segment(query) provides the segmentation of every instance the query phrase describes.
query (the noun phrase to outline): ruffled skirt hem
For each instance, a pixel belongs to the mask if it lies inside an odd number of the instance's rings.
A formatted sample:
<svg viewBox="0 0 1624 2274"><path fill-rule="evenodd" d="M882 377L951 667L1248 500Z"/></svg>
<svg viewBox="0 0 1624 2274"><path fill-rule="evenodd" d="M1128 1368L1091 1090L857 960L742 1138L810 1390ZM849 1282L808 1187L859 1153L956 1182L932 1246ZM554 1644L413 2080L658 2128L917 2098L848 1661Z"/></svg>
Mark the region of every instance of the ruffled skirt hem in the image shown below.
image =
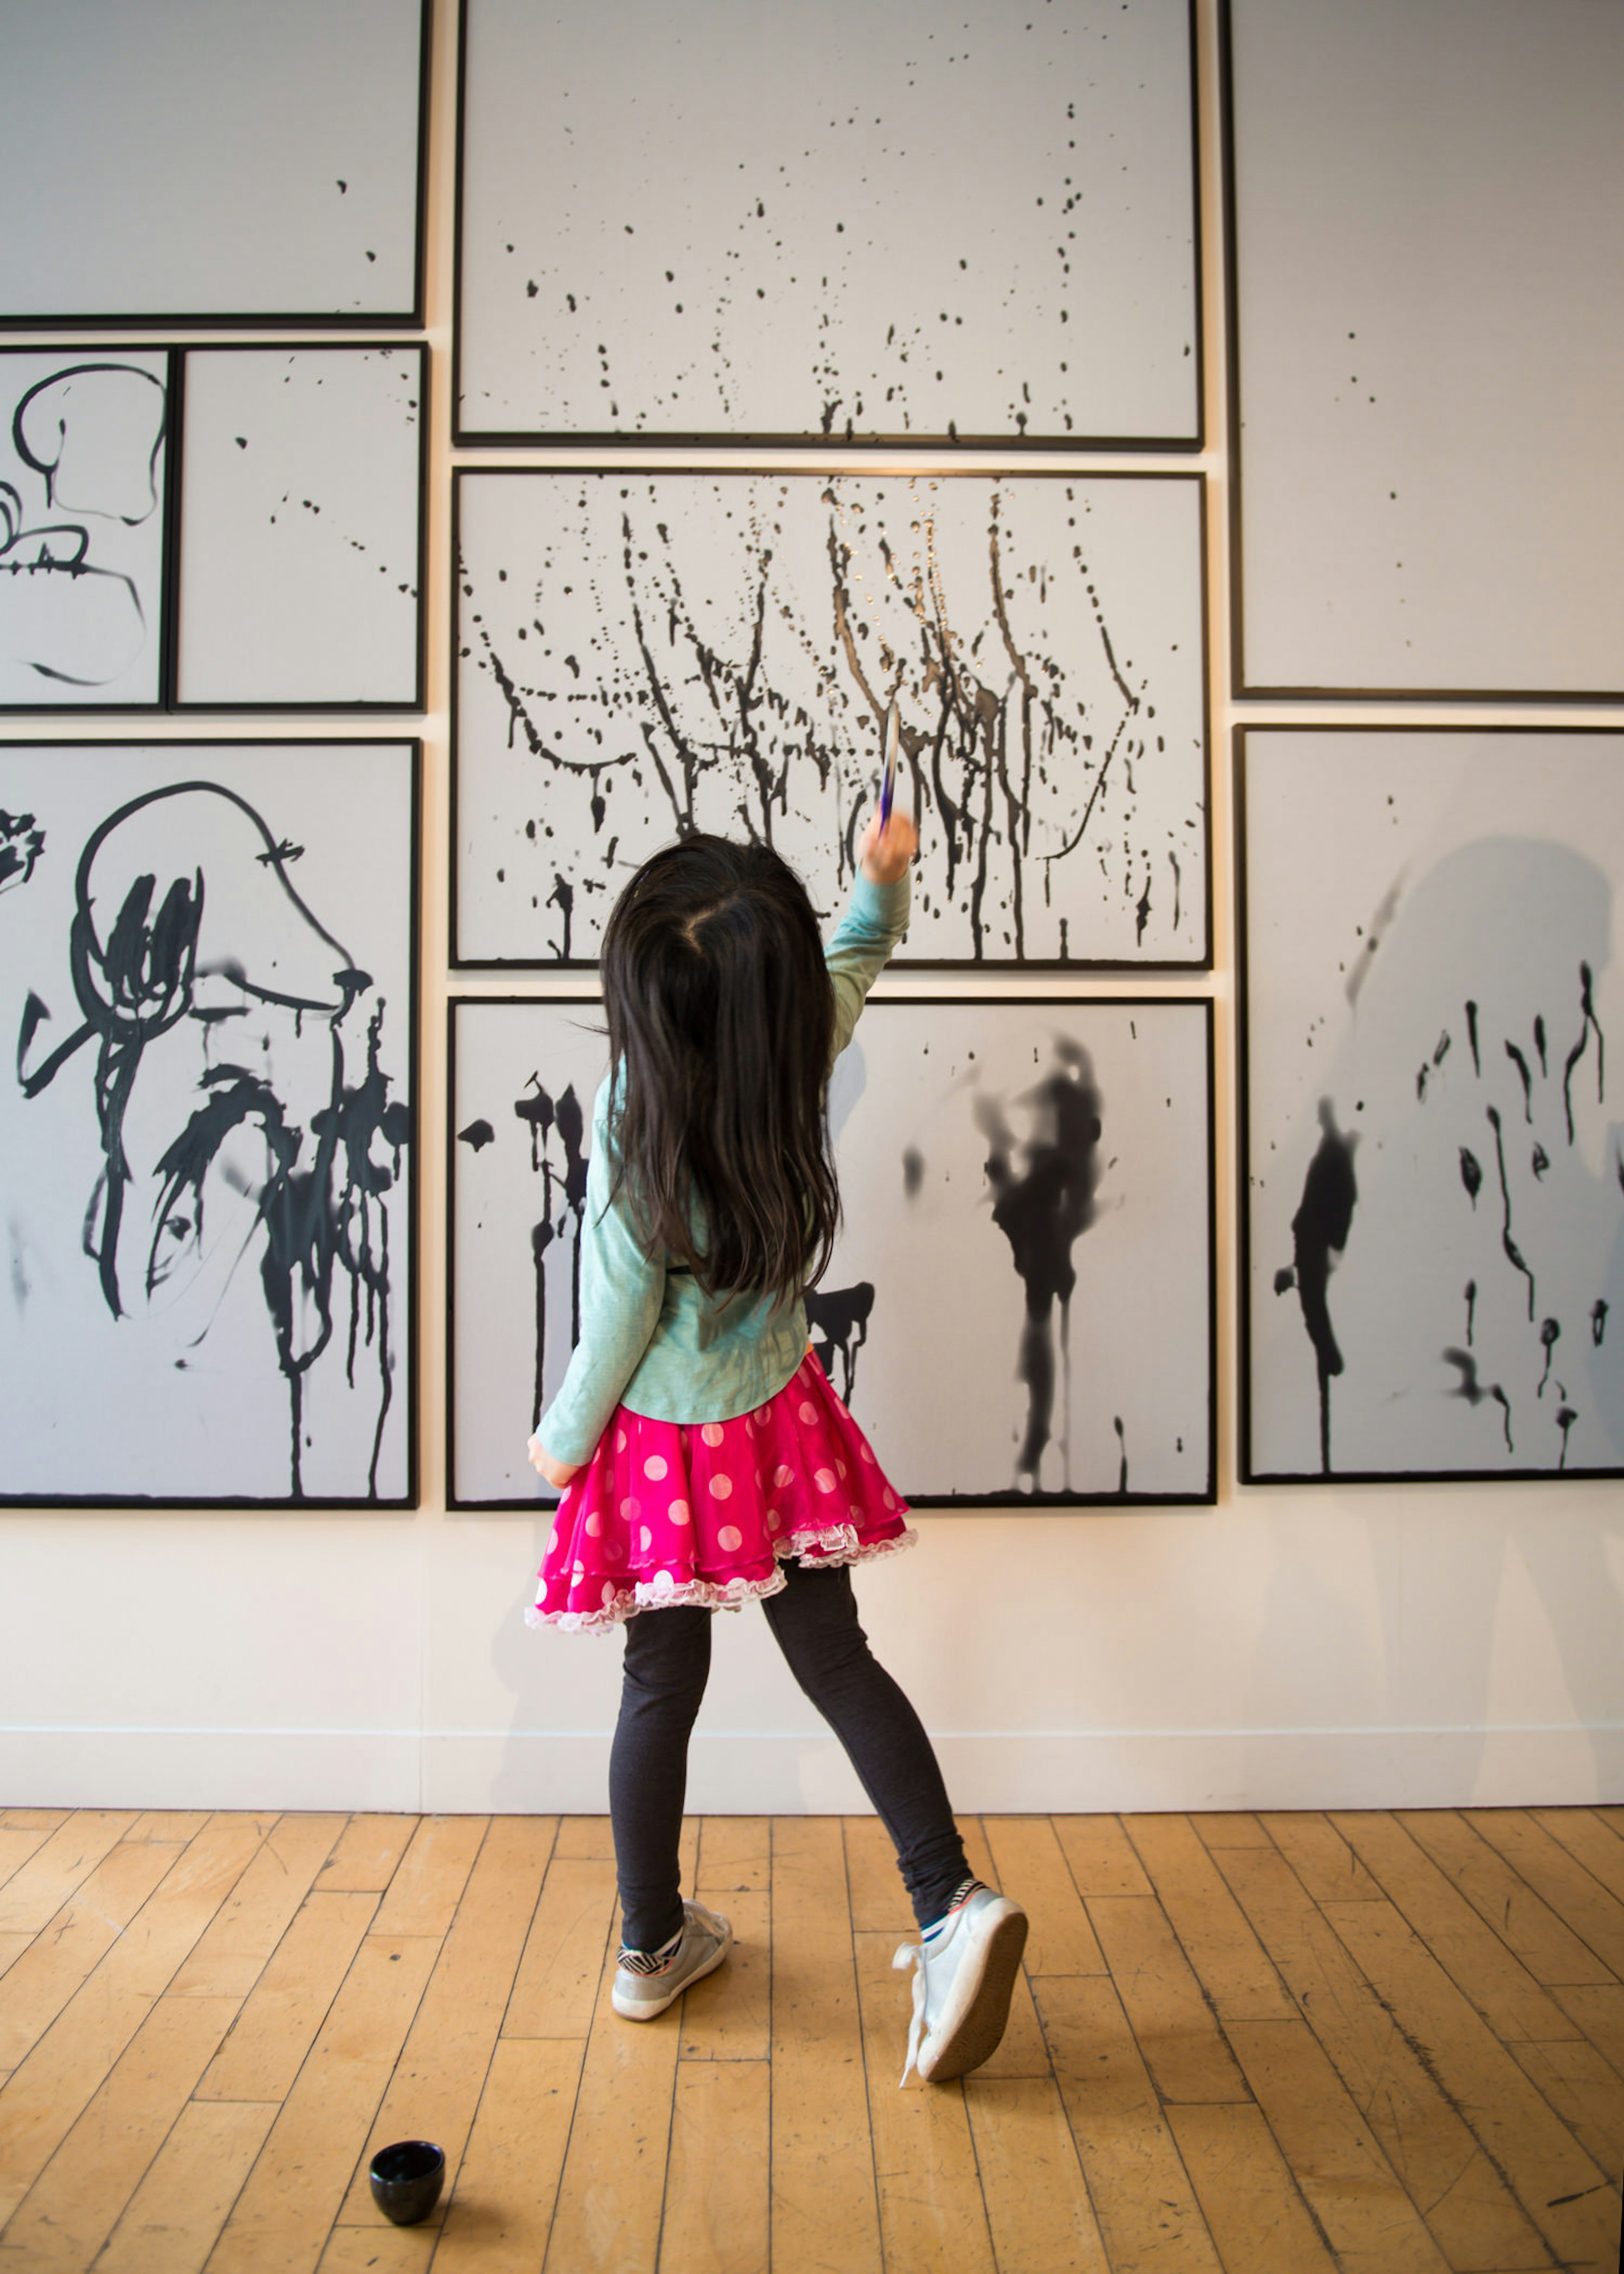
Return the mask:
<svg viewBox="0 0 1624 2274"><path fill-rule="evenodd" d="M545 1611L535 1605L525 1611L525 1624L534 1629L553 1627L566 1632L608 1634L643 1610L688 1605L715 1609L740 1610L748 1602L780 1593L787 1583L781 1565L796 1561L809 1568L831 1568L858 1563L904 1550L916 1544L918 1533L906 1525L893 1536L860 1540L851 1525L839 1525L820 1533L797 1533L775 1545L775 1568L764 1573L734 1573L723 1582L699 1577L674 1582L667 1570L617 1591L610 1602L595 1611Z"/></svg>

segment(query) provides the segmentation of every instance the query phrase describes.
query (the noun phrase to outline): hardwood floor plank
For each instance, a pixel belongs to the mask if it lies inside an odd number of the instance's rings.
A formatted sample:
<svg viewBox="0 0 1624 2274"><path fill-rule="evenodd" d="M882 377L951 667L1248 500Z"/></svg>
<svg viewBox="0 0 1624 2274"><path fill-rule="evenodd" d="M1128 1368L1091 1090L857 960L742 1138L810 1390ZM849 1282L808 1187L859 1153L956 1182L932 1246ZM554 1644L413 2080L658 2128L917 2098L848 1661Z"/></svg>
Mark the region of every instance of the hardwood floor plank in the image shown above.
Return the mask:
<svg viewBox="0 0 1624 2274"><path fill-rule="evenodd" d="M328 1858L319 1874L318 1886L323 1893L385 1893L420 1822L417 1817L406 1815L361 1814L336 1819L336 1836Z"/></svg>
<svg viewBox="0 0 1624 2274"><path fill-rule="evenodd" d="M1270 1958L1252 1930L1189 1818L1173 1814L1147 1814L1124 1818L1124 1826L1154 1890L1215 2013L1222 2019L1289 2019L1297 2010Z"/></svg>
<svg viewBox="0 0 1624 2274"><path fill-rule="evenodd" d="M538 2274L544 2263L577 2094L584 2048L581 2039L499 2039L434 2255L435 2274Z"/></svg>
<svg viewBox="0 0 1624 2274"><path fill-rule="evenodd" d="M442 2147L447 2157L446 2202L474 2119L539 1892L556 1828L555 1818L493 1818L451 1927L372 2125L339 2217L339 2224L370 2224L376 2217L368 2180L370 2159L379 2148L404 2137L426 2137Z"/></svg>
<svg viewBox="0 0 1624 2274"><path fill-rule="evenodd" d="M1584 2263L1605 2248L1604 2221L1617 2248L1618 2196L1609 2205L1590 2192L1613 2175L1597 2167L1396 1910L1385 1901L1325 1905L1326 1915L1400 2025L1426 2046L1429 2066L1443 2090L1513 2185L1523 2209L1559 2260Z"/></svg>
<svg viewBox="0 0 1624 2274"><path fill-rule="evenodd" d="M554 1853L560 1858L614 1862L611 1822L606 1815L560 1817Z"/></svg>
<svg viewBox="0 0 1624 2274"><path fill-rule="evenodd" d="M607 1941L617 1909L613 1861L561 1857L555 1852L547 1867L542 1891L520 1962L502 2029L505 2037L584 2039L590 2028Z"/></svg>
<svg viewBox="0 0 1624 2274"><path fill-rule="evenodd" d="M1382 1890L1329 1818L1314 1811L1287 1813L1263 1812L1259 1819L1309 1894L1316 1901L1382 1900Z"/></svg>
<svg viewBox="0 0 1624 2274"><path fill-rule="evenodd" d="M1387 2163L1426 2218L1447 2262L1461 2270L1494 2263L1538 2264L1543 2246L1462 2114L1440 2087L1413 2039L1383 2003L1325 1913L1315 1904L1279 1849L1227 1851L1220 1859L1226 1877L1340 2078L1355 2109L1368 2123Z"/></svg>
<svg viewBox="0 0 1624 2274"><path fill-rule="evenodd" d="M196 2090L199 2100L282 2101L289 2092L373 1920L379 1898L370 1894L311 1894L300 1908Z"/></svg>
<svg viewBox="0 0 1624 2274"><path fill-rule="evenodd" d="M217 1818L179 1855L158 1886L12 2075L0 2097L0 2226L5 2223L135 2035L259 1846L267 1820L230 1815Z"/></svg>
<svg viewBox="0 0 1624 2274"><path fill-rule="evenodd" d="M1545 1987L1613 1981L1612 1970L1575 1934L1521 1876L1459 1812L1449 1811L1395 1811L1395 1819L1507 1946L1536 1980Z"/></svg>
<svg viewBox="0 0 1624 2274"><path fill-rule="evenodd" d="M1595 1806L1592 1812L1620 1838L1624 1840L1624 1805L1612 1804L1599 1804Z"/></svg>
<svg viewBox="0 0 1624 2274"><path fill-rule="evenodd" d="M1549 1808L1531 1806L1527 1812L1530 1820L1551 1836L1615 1899L1624 1898L1624 1841L1592 1811L1576 1807Z"/></svg>
<svg viewBox="0 0 1624 2274"><path fill-rule="evenodd" d="M1226 2033L1295 2181L1330 2243L1342 2274L1448 2274L1450 2263L1413 2204L1314 2034L1301 2022L1232 2022ZM1513 2266L1538 2265L1540 2259L1518 2251L1507 2262ZM1476 2269L1490 2263L1480 2255L1471 2261Z"/></svg>
<svg viewBox="0 0 1624 2274"><path fill-rule="evenodd" d="M1586 2038L1547 2044L1521 2043L1507 2048L1517 2064L1604 2172L1624 2174L1624 2079Z"/></svg>
<svg viewBox="0 0 1624 2274"><path fill-rule="evenodd" d="M1030 1926L1025 1962L1027 1977L1104 1974L1109 1969L1056 1834L1055 1822L1047 1817L988 1817L983 1826L1000 1887L1020 1901L1028 1913Z"/></svg>
<svg viewBox="0 0 1624 2274"><path fill-rule="evenodd" d="M235 2000L165 1997L161 1999L52 2157L8 2224L0 2244L0 2268L10 2262L35 2274L82 2274L101 2250L161 2149L237 2010Z"/></svg>
<svg viewBox="0 0 1624 2274"><path fill-rule="evenodd" d="M1192 2102L1244 2101L1249 2096L1218 2023L1165 1916L1154 1897L1098 1897L1090 1901L1090 1915L1139 2048L1163 2101Z"/></svg>
<svg viewBox="0 0 1624 2274"><path fill-rule="evenodd" d="M1501 2041L1553 2042L1575 2036L1577 2027L1395 1818L1387 1812L1334 1813L1332 1820L1402 1915Z"/></svg>
<svg viewBox="0 0 1624 2274"><path fill-rule="evenodd" d="M766 2061L771 2054L771 1895L766 1890L710 1891L701 1885L699 1899L721 1911L732 1923L735 1940L727 1958L716 1972L692 1985L683 1997L680 2058L709 2062Z"/></svg>
<svg viewBox="0 0 1624 2274"><path fill-rule="evenodd" d="M70 1810L34 1809L19 1807L0 1810L0 1826L7 1829L54 1831L65 1822L73 1811Z"/></svg>
<svg viewBox="0 0 1624 2274"><path fill-rule="evenodd" d="M664 2274L763 2274L769 2263L771 2071L765 2060L683 2059L678 2067L658 2264Z"/></svg>
<svg viewBox="0 0 1624 2274"><path fill-rule="evenodd" d="M1255 1815L1250 1812L1238 1811L1220 1812L1190 1811L1187 1819L1208 1850L1237 1847L1268 1847L1273 1844Z"/></svg>
<svg viewBox="0 0 1624 2274"><path fill-rule="evenodd" d="M1616 1978L1624 1978L1624 1905L1568 1849L1525 1811L1509 1809L1462 1811L1465 1819L1485 1838Z"/></svg>
<svg viewBox="0 0 1624 2274"><path fill-rule="evenodd" d="M365 1938L207 2263L209 2274L312 2274L322 2254L361 2148L440 1947L437 1937L385 1937L374 1933Z"/></svg>
<svg viewBox="0 0 1624 2274"><path fill-rule="evenodd" d="M1139 2274L1222 2274L1220 2259L1114 1985L1107 1977L1039 1977L1033 1986L1056 2074L1111 2267Z"/></svg>
<svg viewBox="0 0 1624 2274"><path fill-rule="evenodd" d="M183 2108L170 2133L123 2212L96 2265L96 2274L199 2274L278 2112L276 2103L200 2103L193 2099Z"/></svg>
<svg viewBox="0 0 1624 2274"><path fill-rule="evenodd" d="M184 1852L180 1847L117 1844L43 1931L26 1936L25 1946L0 1982L0 2067L17 2067L58 2015Z"/></svg>
<svg viewBox="0 0 1624 2274"><path fill-rule="evenodd" d="M874 1816L842 1819L851 1922L854 1931L894 1933L900 1941L918 1932L910 1902L898 1869L895 1852L882 1823ZM779 1818L774 1834L784 1820Z"/></svg>
<svg viewBox="0 0 1624 2274"><path fill-rule="evenodd" d="M41 1826L9 1828L0 1825L0 1886L4 1886L29 1859L44 1845L50 1835L49 1828Z"/></svg>
<svg viewBox="0 0 1624 2274"><path fill-rule="evenodd" d="M1129 1896L1150 1894L1151 1885L1119 1819L1114 1815L1065 1815L1050 1818L1079 1893L1086 1902L1095 1896Z"/></svg>
<svg viewBox="0 0 1624 2274"><path fill-rule="evenodd" d="M4 1977L24 1954L32 1946L37 1938L34 1934L24 1931L0 1932L0 1977Z"/></svg>
<svg viewBox="0 0 1624 2274"><path fill-rule="evenodd" d="M375 1931L382 1935L443 1937L447 1933L491 1821L484 1816L440 1816L422 1818L379 1907Z"/></svg>
<svg viewBox="0 0 1624 2274"><path fill-rule="evenodd" d="M1620 2074L1624 2075L1624 1984L1607 1984L1558 1986L1551 1992L1554 1999Z"/></svg>
<svg viewBox="0 0 1624 2274"><path fill-rule="evenodd" d="M202 1830L209 1819L210 1811L147 1811L139 1815L124 1836L128 1842L155 1841L165 1844L186 1844Z"/></svg>
<svg viewBox="0 0 1624 2274"><path fill-rule="evenodd" d="M678 2059L681 2001L649 2022L628 2022L613 2014L609 1995L618 1953L612 1939L605 1952L598 1998L581 2067L572 2127L563 2160L545 2263L556 2274L647 2274L656 2264Z"/></svg>
<svg viewBox="0 0 1624 2274"><path fill-rule="evenodd" d="M47 1837L33 1856L12 1874L0 1892L0 1930L37 1932L43 1929L120 1841L136 1818L137 1811L79 1811Z"/></svg>
<svg viewBox="0 0 1624 2274"><path fill-rule="evenodd" d="M985 2067L964 2082L964 2090L998 2274L1111 2274L1058 2085L1051 2075L1004 2080L990 2077Z"/></svg>
<svg viewBox="0 0 1624 2274"><path fill-rule="evenodd" d="M1225 2269L1238 2274L1337 2274L1337 2263L1285 2163L1260 2109L1248 2104L1168 2106L1167 2117Z"/></svg>
<svg viewBox="0 0 1624 2274"><path fill-rule="evenodd" d="M397 2227L389 2225L380 2213L375 2212L372 2224L367 2227L335 2226L319 2263L316 2274L425 2274L432 2260L440 2231L437 2224Z"/></svg>
<svg viewBox="0 0 1624 2274"><path fill-rule="evenodd" d="M745 1817L712 1816L701 1819L695 1884L703 1900L707 1891L718 1896L741 1889L766 1893L771 1880L771 1818L764 1816Z"/></svg>
<svg viewBox="0 0 1624 2274"><path fill-rule="evenodd" d="M173 1994L248 1998L340 1835L342 1819L331 1815L290 1814L281 1817L171 1984Z"/></svg>
<svg viewBox="0 0 1624 2274"><path fill-rule="evenodd" d="M776 1818L773 1830L772 2274L879 2274L882 2255L841 1823L836 1818Z"/></svg>
<svg viewBox="0 0 1624 2274"><path fill-rule="evenodd" d="M906 2091L897 2089L906 2051L910 2000L891 1966L892 1938L883 1932L855 1936L858 1985L883 2251L887 2266L948 2266L957 2274L996 2274L993 2250L962 2088L957 2082L930 2087L912 2080Z"/></svg>

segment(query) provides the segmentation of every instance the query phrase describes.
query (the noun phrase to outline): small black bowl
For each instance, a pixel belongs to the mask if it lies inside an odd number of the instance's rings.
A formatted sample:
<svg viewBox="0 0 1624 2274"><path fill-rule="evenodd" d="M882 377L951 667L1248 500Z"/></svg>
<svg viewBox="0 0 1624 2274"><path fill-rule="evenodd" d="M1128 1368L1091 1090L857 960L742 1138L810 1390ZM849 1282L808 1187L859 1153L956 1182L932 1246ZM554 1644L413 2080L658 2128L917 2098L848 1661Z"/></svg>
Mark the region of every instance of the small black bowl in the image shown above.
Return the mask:
<svg viewBox="0 0 1624 2274"><path fill-rule="evenodd" d="M442 2148L425 2141L403 2141L380 2149L372 2160L369 2174L372 2199L391 2222L402 2225L419 2223L434 2209L444 2181L446 2160Z"/></svg>

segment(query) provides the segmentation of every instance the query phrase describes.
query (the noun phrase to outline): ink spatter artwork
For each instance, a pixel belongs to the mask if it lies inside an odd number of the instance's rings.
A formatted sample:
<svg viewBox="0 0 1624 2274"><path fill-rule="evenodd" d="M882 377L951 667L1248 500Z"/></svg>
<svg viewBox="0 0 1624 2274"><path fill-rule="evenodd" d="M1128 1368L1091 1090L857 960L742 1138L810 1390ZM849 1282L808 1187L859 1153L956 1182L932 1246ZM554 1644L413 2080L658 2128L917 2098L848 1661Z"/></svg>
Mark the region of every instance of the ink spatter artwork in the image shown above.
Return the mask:
<svg viewBox="0 0 1624 2274"><path fill-rule="evenodd" d="M0 772L26 792L45 843L26 892L0 901L4 1008L14 1042L14 1071L0 1092L13 1269L0 1348L27 1427L8 1441L7 1497L68 1500L399 1503L410 1473L406 1297L410 1256L410 750L404 746L56 747L7 751ZM365 886L347 872L346 847L364 826L380 868Z"/></svg>
<svg viewBox="0 0 1624 2274"><path fill-rule="evenodd" d="M425 355L419 348L308 348L189 350L185 368L184 483L181 504L177 700L188 705L412 704L417 699Z"/></svg>
<svg viewBox="0 0 1624 2274"><path fill-rule="evenodd" d="M161 692L164 491L169 383L167 354L138 351L31 350L0 356L0 707L38 708L156 704Z"/></svg>
<svg viewBox="0 0 1624 2274"><path fill-rule="evenodd" d="M461 139L460 431L469 437L584 434L825 440L1195 440L1199 403L1190 14L1179 0L1065 0L1019 15L974 0L944 17L924 0L829 0L814 20L739 8L696 30L683 12L625 0L590 11L508 0L468 0Z"/></svg>
<svg viewBox="0 0 1624 2274"><path fill-rule="evenodd" d="M1247 1042L1250 1138L1248 1200L1251 1474L1315 1477L1615 1472L1624 1463L1624 1365L1594 1323L1605 1321L1624 1280L1621 1127L1606 1058L1620 1006L1614 944L1624 833L1620 737L1577 734L1314 734L1250 729L1246 740ZM1339 847L1334 873L1304 849L1327 840Z"/></svg>
<svg viewBox="0 0 1624 2274"><path fill-rule="evenodd" d="M421 61L426 0L279 0L274 10L238 9L224 20L215 0L54 0L49 8L8 11L0 102L0 208L12 219L0 246L0 306L14 322L49 324L53 318L178 321L255 315L272 321L409 318L415 298Z"/></svg>
<svg viewBox="0 0 1624 2274"><path fill-rule="evenodd" d="M626 877L658 847L696 828L771 842L801 870L821 911L837 914L853 876L856 843L877 799L886 712L898 702L902 751L898 787L922 832L905 960L974 964L1203 963L1207 934L1206 770L1199 483L1192 477L1115 479L477 473L460 477L456 764L456 955L463 962L588 962Z"/></svg>
<svg viewBox="0 0 1624 2274"><path fill-rule="evenodd" d="M1209 1498L1212 1491L1208 1020L1202 1004L906 1004L870 1002L832 1081L829 1105L846 1219L828 1273L806 1299L812 1347L903 1491L925 1504L1055 1505ZM585 1181L581 1140L607 1059L597 1004L462 1001L455 1011L452 1490L460 1505L528 1505L545 1495L525 1461L527 1434L560 1383L578 1324L578 1246Z"/></svg>

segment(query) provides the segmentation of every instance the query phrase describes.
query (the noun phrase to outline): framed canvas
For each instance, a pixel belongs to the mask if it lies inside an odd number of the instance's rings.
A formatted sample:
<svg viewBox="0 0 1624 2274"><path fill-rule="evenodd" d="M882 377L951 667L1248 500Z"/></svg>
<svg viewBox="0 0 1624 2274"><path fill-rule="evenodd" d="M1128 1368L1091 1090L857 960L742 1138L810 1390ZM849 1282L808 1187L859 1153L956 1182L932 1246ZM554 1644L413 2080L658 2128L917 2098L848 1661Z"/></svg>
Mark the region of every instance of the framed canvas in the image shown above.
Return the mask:
<svg viewBox="0 0 1624 2274"><path fill-rule="evenodd" d="M1203 968L1210 960L1202 480L1198 475L880 475L739 470L717 472L462 471L455 492L454 959L465 968L589 964L626 876L661 844L693 827L768 840L799 868L821 910L838 907L878 789L886 710L898 703L906 797L922 832L907 963Z"/></svg>
<svg viewBox="0 0 1624 2274"><path fill-rule="evenodd" d="M416 1503L413 1181L417 745L411 742L164 743L0 747L0 1021L16 1041L15 1066L0 1083L0 1156L5 1160L10 1278L0 1312L0 1361L10 1416L0 1495L8 1504L405 1506Z"/></svg>
<svg viewBox="0 0 1624 2274"><path fill-rule="evenodd" d="M455 429L457 440L1039 446L1199 447L1202 403L1192 8L1187 0L1064 0L1019 17L987 0L967 0L947 21L924 0L830 0L814 14L733 5L700 18L643 0L613 0L590 11L520 0L462 0L459 136Z"/></svg>
<svg viewBox="0 0 1624 2274"><path fill-rule="evenodd" d="M423 587L426 535L426 351L420 344L321 345L190 349L184 358L184 450L180 497L175 682L177 708L419 709L424 700Z"/></svg>
<svg viewBox="0 0 1624 2274"><path fill-rule="evenodd" d="M0 250L0 325L41 330L79 322L167 328L180 323L419 323L431 0L279 0L274 8L221 7L218 0L50 0L50 5L10 11L0 98L0 208L15 217Z"/></svg>
<svg viewBox="0 0 1624 2274"><path fill-rule="evenodd" d="M846 1217L831 1269L808 1304L814 1347L899 1489L918 1507L1063 1507L1211 1502L1214 1491L1211 1005L1168 999L897 1000L872 999L831 1081L829 1102ZM453 1506L523 1507L551 1496L526 1464L527 1436L562 1378L578 1326L578 1237L584 1208L593 1100L607 1061L598 1002L458 999L451 1008L450 1497Z"/></svg>
<svg viewBox="0 0 1624 2274"><path fill-rule="evenodd" d="M1470 9L1442 0L1225 0L1229 374L1235 683L1243 695L1608 695L1624 686L1624 426L1617 412L1624 375L1624 146L1617 129L1617 92L1624 79L1624 11L1588 0L1473 0Z"/></svg>
<svg viewBox="0 0 1624 2274"><path fill-rule="evenodd" d="M1596 730L1353 727L1241 729L1237 747L1243 867L1243 1472L1251 1480L1599 1476L1624 1470L1624 1154L1608 1080L1608 1042L1623 1022L1618 914L1624 884L1624 735Z"/></svg>
<svg viewBox="0 0 1624 2274"><path fill-rule="evenodd" d="M48 711L67 707L156 708L163 701L171 368L168 350L57 348L0 351L0 710Z"/></svg>

